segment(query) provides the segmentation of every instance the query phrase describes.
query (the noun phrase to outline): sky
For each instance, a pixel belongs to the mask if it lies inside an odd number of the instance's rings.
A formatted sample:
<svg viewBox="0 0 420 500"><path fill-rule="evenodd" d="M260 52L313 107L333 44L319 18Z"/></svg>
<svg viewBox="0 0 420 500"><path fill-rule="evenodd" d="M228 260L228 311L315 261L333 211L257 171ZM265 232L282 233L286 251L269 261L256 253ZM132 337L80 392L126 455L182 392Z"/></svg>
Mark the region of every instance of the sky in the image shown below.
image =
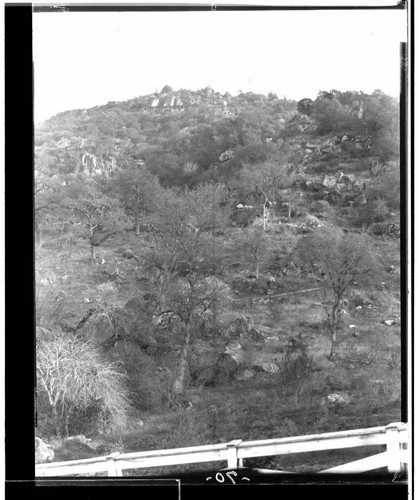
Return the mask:
<svg viewBox="0 0 420 500"><path fill-rule="evenodd" d="M235 94L240 91L262 93L275 92L278 96L298 100L305 97L315 98L319 90L361 90L368 92L378 89L397 97L400 90L400 41L406 41L406 14L402 11L326 11L216 12L93 12L89 13L71 12L33 13L33 37L35 124L57 113L71 109L87 108L113 101L122 101L161 90L167 84L176 90L182 88L195 90L210 86L216 91Z"/></svg>

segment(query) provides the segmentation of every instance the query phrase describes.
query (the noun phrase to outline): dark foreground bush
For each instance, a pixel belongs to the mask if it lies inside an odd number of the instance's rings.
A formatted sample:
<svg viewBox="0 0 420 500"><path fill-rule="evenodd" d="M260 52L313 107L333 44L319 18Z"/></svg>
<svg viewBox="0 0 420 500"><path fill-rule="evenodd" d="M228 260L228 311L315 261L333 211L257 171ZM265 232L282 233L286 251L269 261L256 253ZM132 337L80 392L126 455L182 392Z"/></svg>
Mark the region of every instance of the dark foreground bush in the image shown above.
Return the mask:
<svg viewBox="0 0 420 500"><path fill-rule="evenodd" d="M120 361L127 377L127 386L133 406L140 410L149 410L158 409L166 404L169 399L170 375L168 371L159 368L154 358L146 353L137 343L129 342L118 342L109 355L111 359Z"/></svg>

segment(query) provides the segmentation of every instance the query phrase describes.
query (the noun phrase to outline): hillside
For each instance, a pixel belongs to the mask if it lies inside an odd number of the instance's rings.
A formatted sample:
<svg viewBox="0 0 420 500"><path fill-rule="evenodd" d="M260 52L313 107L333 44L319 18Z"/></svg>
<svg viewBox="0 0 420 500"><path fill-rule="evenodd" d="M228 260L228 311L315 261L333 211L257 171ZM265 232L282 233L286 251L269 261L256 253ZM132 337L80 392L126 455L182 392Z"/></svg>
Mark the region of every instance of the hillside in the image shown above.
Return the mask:
<svg viewBox="0 0 420 500"><path fill-rule="evenodd" d="M230 96L208 88L198 91L176 90L166 85L161 92L90 109L69 111L52 117L37 128L35 139L35 189L38 418L37 435L54 446L56 460L88 457L115 451L136 451L223 442L235 439L262 439L382 425L401 419L400 358L400 321L399 120L398 103L381 92L320 92L317 99L295 101L251 93ZM312 472L357 458L357 451L249 461L249 465ZM91 444L65 440L66 434L90 436ZM61 380L63 370L71 374Z"/></svg>

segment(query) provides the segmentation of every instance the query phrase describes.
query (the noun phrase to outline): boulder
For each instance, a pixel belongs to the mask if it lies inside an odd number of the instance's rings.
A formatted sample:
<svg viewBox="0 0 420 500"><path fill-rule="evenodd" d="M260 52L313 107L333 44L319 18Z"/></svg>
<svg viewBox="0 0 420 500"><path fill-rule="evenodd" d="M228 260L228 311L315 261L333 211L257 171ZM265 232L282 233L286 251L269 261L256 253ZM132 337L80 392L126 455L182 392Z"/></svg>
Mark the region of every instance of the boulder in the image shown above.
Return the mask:
<svg viewBox="0 0 420 500"><path fill-rule="evenodd" d="M236 318L228 327L226 331L227 336L231 339L236 339L245 337L249 333L250 329L254 327L252 320L248 317L242 316L243 317Z"/></svg>
<svg viewBox="0 0 420 500"><path fill-rule="evenodd" d="M90 438L87 438L83 435L78 435L74 436L71 436L67 438L66 437L66 441L74 441L85 444L90 445L88 444L92 441L91 440Z"/></svg>
<svg viewBox="0 0 420 500"><path fill-rule="evenodd" d="M386 222L384 223L375 223L370 226L370 232L375 235L382 236L387 236L393 238L400 238L400 222L390 223Z"/></svg>
<svg viewBox="0 0 420 500"><path fill-rule="evenodd" d="M37 437L35 437L35 462L36 464L40 463L51 462L54 460L55 455L53 446L47 444Z"/></svg>
<svg viewBox="0 0 420 500"><path fill-rule="evenodd" d="M244 370L244 371L238 374L235 378L239 381L247 380L253 377L254 376L254 372L250 370Z"/></svg>
<svg viewBox="0 0 420 500"><path fill-rule="evenodd" d="M306 188L313 191L322 191L324 188L324 186L321 181L316 180L312 180L308 179L307 181L306 179Z"/></svg>
<svg viewBox="0 0 420 500"><path fill-rule="evenodd" d="M228 150L224 152L219 156L219 162L222 163L223 163L231 159L235 156L235 152L232 150Z"/></svg>
<svg viewBox="0 0 420 500"><path fill-rule="evenodd" d="M337 182L336 178L333 176L326 175L323 179L322 182L323 186L327 187L328 188L334 188Z"/></svg>
<svg viewBox="0 0 420 500"><path fill-rule="evenodd" d="M235 341L231 341L226 345L226 349L230 351L237 351L242 349L242 345L239 342Z"/></svg>
<svg viewBox="0 0 420 500"><path fill-rule="evenodd" d="M267 373L277 373L279 372L279 368L276 364L272 363L264 363L260 365L256 365L255 368L259 371Z"/></svg>
<svg viewBox="0 0 420 500"><path fill-rule="evenodd" d="M71 460L89 458L94 457L97 453L97 449L91 446L89 440L80 439L80 436L76 436L73 438L68 438L63 441L61 445L55 448L55 456L58 461L67 461Z"/></svg>
<svg viewBox="0 0 420 500"><path fill-rule="evenodd" d="M391 326L395 324L396 323L395 320L383 320L382 323L388 326Z"/></svg>
<svg viewBox="0 0 420 500"><path fill-rule="evenodd" d="M354 198L353 201L353 205L356 207L358 207L362 205L366 205L367 203L367 199L364 193L362 193Z"/></svg>
<svg viewBox="0 0 420 500"><path fill-rule="evenodd" d="M262 366L263 371L267 373L277 373L279 372L279 368L276 364L272 363L264 363Z"/></svg>
<svg viewBox="0 0 420 500"><path fill-rule="evenodd" d="M313 207L312 208L315 213L323 213L327 212L330 208L330 203L326 200L317 200L313 205Z"/></svg>
<svg viewBox="0 0 420 500"><path fill-rule="evenodd" d="M252 282L252 290L256 292L262 294L260 295L267 293L271 284L271 283L267 281L267 279L263 277L259 277Z"/></svg>
<svg viewBox="0 0 420 500"><path fill-rule="evenodd" d="M237 277L232 280L232 289L236 291L245 292L251 291L253 286L253 282L249 279L242 277Z"/></svg>
<svg viewBox="0 0 420 500"><path fill-rule="evenodd" d="M349 395L345 393L332 393L334 394L329 394L327 397L327 404L328 404L332 406L342 406L350 403L351 399Z"/></svg>
<svg viewBox="0 0 420 500"><path fill-rule="evenodd" d="M109 453L109 449L110 443L100 440L90 440L88 444L89 448L95 452L95 454L101 455Z"/></svg>
<svg viewBox="0 0 420 500"><path fill-rule="evenodd" d="M348 184L344 182L338 182L335 187L338 192L343 192L348 190Z"/></svg>

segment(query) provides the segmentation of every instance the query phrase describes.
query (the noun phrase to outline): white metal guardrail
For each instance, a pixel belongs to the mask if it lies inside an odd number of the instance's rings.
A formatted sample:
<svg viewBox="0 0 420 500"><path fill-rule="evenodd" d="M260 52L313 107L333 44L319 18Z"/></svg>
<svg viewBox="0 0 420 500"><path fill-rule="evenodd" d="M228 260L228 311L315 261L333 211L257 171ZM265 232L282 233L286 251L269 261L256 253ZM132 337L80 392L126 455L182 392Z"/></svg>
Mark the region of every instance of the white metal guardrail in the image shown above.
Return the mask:
<svg viewBox="0 0 420 500"><path fill-rule="evenodd" d="M387 426L284 438L254 441L237 440L222 444L131 453L115 453L101 457L64 462L55 462L35 465L35 477L56 477L107 472L109 476L122 476L124 470L210 462L226 461L229 469L237 469L243 466L243 460L247 458L279 455L328 450L334 450L370 446L386 445L386 451L369 457L322 471L320 473L359 473L386 467L390 473L401 472L409 461L408 451L409 436L407 423L392 423Z"/></svg>

